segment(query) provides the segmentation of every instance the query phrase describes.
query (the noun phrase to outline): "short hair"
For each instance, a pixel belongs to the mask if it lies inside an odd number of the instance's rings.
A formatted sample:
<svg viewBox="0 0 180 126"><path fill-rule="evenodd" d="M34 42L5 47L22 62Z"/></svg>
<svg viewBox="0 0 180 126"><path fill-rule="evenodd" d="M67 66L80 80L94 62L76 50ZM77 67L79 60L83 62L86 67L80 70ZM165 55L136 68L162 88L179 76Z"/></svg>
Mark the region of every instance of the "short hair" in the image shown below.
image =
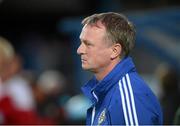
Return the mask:
<svg viewBox="0 0 180 126"><path fill-rule="evenodd" d="M99 21L105 26L107 34L107 38L113 42L114 43L119 43L122 47L122 55L120 56L128 56L130 52L134 47L135 43L135 35L136 33L134 25L129 21L125 15L113 12L108 12L106 13L95 14L90 16L89 16L82 20L82 24L83 26L87 24L88 25L97 25L98 20Z"/></svg>

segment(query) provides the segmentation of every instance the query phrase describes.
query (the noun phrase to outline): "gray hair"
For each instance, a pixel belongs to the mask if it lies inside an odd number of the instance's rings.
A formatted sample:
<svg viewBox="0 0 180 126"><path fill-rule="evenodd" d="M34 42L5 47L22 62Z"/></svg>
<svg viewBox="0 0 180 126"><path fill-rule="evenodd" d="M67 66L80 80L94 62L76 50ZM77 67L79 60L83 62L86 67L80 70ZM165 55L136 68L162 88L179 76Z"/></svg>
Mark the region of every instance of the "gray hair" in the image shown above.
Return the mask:
<svg viewBox="0 0 180 126"><path fill-rule="evenodd" d="M135 44L135 36L136 32L133 24L122 14L117 13L113 12L109 12L105 13L96 14L89 16L84 19L83 18L82 24L83 26L87 24L88 25L97 25L98 20L99 21L105 26L107 34L107 38L113 42L114 43L119 43L122 47L122 55L120 56L128 56L130 52L133 48Z"/></svg>

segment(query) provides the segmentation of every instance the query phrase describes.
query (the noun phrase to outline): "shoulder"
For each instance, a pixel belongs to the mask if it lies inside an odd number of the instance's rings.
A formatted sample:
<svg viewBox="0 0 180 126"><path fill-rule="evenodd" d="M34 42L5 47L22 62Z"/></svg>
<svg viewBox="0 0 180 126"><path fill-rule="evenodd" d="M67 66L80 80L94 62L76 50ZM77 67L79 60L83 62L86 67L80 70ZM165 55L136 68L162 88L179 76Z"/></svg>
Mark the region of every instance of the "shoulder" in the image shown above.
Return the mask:
<svg viewBox="0 0 180 126"><path fill-rule="evenodd" d="M132 73L128 74L129 78L128 76L129 80L129 85L131 85L133 94L135 98L135 100L139 100L138 101L143 103L141 104L147 103L149 107L150 106L155 106L157 109L157 107L159 108L158 104L159 106L159 104L158 100L153 92L145 81L136 73Z"/></svg>
<svg viewBox="0 0 180 126"><path fill-rule="evenodd" d="M124 118L125 122L129 118L138 122L138 118L140 124L153 124L153 120L158 120L161 118L162 112L161 114L161 109L158 101L151 90L150 89L141 77L136 73L129 73L131 74L127 74L121 78L118 82L112 95L112 97L111 102L109 106L110 116L123 116L122 119Z"/></svg>
<svg viewBox="0 0 180 126"><path fill-rule="evenodd" d="M157 111L155 110L160 109L159 101L158 100L152 91L149 87L147 83L135 72L134 72L127 74L120 79L118 83L117 90L118 93L118 89L119 87L119 92L121 97L121 101L124 99L122 99L123 97L126 101L129 100L130 100L130 104L133 99L136 104L138 104L139 103L145 105L144 107L147 107L153 109L153 111ZM137 107L139 106L137 105L136 105Z"/></svg>
<svg viewBox="0 0 180 126"><path fill-rule="evenodd" d="M34 107L34 103L32 90L29 84L26 80L19 76L15 76L15 77L11 79L7 82L6 83L7 87L6 89L8 92L9 98L10 96L14 104L17 108L21 108L25 110L30 109L32 109Z"/></svg>

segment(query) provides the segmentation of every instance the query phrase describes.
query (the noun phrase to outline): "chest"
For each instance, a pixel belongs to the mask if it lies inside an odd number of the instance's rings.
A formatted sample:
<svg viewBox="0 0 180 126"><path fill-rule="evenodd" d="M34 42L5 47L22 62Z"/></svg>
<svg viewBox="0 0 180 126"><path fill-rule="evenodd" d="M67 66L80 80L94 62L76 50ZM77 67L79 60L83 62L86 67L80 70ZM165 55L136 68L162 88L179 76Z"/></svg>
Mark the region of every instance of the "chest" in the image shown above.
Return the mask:
<svg viewBox="0 0 180 126"><path fill-rule="evenodd" d="M110 123L109 111L109 107L111 102L112 93L110 92L108 93L103 97L101 97L99 101L91 106L88 110L87 113L87 124L90 125L109 125Z"/></svg>

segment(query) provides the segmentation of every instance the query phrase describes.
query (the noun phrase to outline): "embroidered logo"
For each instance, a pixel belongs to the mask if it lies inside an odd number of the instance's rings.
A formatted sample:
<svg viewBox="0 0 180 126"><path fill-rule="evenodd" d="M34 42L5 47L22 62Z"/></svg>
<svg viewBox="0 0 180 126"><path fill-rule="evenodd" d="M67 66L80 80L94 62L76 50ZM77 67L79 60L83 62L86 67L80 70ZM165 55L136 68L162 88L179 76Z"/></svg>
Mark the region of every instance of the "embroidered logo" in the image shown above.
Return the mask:
<svg viewBox="0 0 180 126"><path fill-rule="evenodd" d="M104 109L101 113L98 119L98 125L100 125L105 121L106 117L106 109Z"/></svg>

